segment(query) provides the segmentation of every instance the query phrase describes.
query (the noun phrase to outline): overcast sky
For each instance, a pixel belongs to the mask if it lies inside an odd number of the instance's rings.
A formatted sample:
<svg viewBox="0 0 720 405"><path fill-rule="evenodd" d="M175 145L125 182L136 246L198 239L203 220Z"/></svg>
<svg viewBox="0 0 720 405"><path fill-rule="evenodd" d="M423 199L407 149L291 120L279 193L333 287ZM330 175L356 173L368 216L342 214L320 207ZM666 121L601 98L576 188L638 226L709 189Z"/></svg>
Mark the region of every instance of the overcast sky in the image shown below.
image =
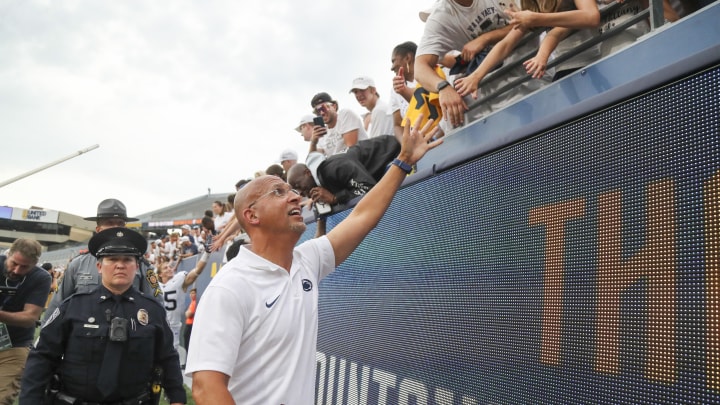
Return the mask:
<svg viewBox="0 0 720 405"><path fill-rule="evenodd" d="M107 0L0 0L0 139L2 143L0 183L99 143L99 148L31 176L0 188L0 206L28 208L32 205L82 216L94 215L98 202L111 197L125 201L130 215L138 215L212 192L233 192L235 182L275 163L283 148L296 149L302 162L308 146L294 129L302 115L311 112L309 101L316 92L327 91L345 108L364 112L349 91L352 79L363 74L375 79L381 98L388 100L392 89L391 52L395 45L408 40L419 42L423 27L417 13L433 0L374 0L330 1L275 0L263 1L231 0L113 1Z"/></svg>

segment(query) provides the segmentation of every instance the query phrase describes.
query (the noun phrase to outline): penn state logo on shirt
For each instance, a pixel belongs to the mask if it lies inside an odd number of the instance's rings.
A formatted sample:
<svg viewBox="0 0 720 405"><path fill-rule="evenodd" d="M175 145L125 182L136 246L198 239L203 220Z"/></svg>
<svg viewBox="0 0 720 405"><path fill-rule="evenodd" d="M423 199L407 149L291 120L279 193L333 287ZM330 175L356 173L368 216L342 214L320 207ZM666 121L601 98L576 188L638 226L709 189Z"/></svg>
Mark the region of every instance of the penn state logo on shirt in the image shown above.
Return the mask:
<svg viewBox="0 0 720 405"><path fill-rule="evenodd" d="M308 279L302 279L302 286L304 291L308 292L312 290L313 288L313 283Z"/></svg>

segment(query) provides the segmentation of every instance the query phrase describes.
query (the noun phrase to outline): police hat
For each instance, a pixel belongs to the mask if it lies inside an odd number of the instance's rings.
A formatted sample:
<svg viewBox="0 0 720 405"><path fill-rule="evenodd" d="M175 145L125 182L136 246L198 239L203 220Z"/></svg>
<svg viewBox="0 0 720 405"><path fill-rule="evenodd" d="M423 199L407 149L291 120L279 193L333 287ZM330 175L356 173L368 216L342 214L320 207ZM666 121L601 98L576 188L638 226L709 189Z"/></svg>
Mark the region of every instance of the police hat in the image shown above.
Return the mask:
<svg viewBox="0 0 720 405"><path fill-rule="evenodd" d="M118 218L122 219L127 222L133 222L139 220L136 218L131 218L127 217L127 211L125 206L120 200L110 198L103 201L98 205L97 214L95 217L88 217L83 219L90 221L96 221L100 219L107 218Z"/></svg>
<svg viewBox="0 0 720 405"><path fill-rule="evenodd" d="M90 253L94 256L99 258L105 256L132 256L139 257L143 256L147 249L147 242L143 236L136 232L126 228L116 227L104 230L94 235L89 241L88 246Z"/></svg>

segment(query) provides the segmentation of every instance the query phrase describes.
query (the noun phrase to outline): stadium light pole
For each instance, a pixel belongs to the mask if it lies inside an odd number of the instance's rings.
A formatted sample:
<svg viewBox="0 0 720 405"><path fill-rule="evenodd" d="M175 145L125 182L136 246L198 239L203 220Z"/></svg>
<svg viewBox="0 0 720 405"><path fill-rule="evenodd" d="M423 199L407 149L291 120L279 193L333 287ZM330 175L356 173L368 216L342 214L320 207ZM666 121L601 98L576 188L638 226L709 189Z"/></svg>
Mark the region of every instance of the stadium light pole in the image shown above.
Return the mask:
<svg viewBox="0 0 720 405"><path fill-rule="evenodd" d="M70 155L25 173L0 183L0 188L17 181L41 171L56 165L80 155L86 153L95 149L99 147L99 143L89 147L78 151Z"/></svg>

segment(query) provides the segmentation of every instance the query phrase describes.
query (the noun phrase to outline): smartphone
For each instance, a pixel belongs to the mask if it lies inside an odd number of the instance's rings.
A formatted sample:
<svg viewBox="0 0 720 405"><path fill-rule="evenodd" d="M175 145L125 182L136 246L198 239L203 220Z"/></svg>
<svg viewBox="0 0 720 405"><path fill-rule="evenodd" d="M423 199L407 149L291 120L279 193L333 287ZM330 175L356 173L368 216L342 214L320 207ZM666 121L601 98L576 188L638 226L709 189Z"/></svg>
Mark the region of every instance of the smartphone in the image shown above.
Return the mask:
<svg viewBox="0 0 720 405"><path fill-rule="evenodd" d="M321 116L317 116L313 118L313 122L315 126L319 126L324 127L325 125L325 123L322 117Z"/></svg>
<svg viewBox="0 0 720 405"><path fill-rule="evenodd" d="M314 211L316 215L317 216L321 216L326 215L332 212L332 209L330 205L322 202L317 201L319 202L314 203L313 206Z"/></svg>

